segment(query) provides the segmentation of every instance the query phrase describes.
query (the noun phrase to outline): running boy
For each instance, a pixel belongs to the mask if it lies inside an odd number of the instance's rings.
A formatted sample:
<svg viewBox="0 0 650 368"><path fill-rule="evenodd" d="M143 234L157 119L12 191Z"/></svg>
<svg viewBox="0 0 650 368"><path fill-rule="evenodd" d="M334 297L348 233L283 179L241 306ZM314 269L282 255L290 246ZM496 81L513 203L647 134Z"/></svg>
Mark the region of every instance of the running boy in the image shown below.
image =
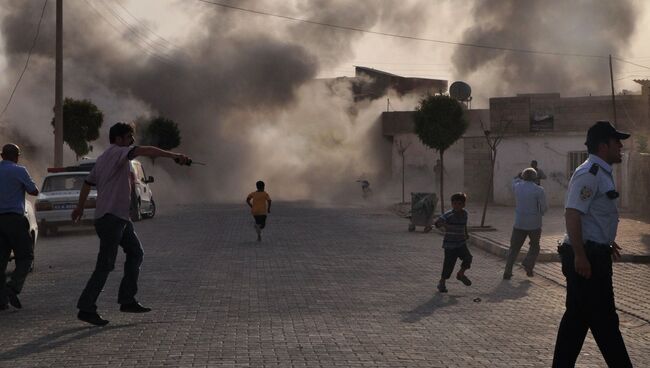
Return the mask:
<svg viewBox="0 0 650 368"><path fill-rule="evenodd" d="M265 226L267 215L270 211L271 207L271 200L269 194L264 191L265 187L265 183L261 180L256 182L257 191L250 193L247 197L246 202L251 207L251 211L255 221L255 228L257 235L257 240L261 242L261 231Z"/></svg>
<svg viewBox="0 0 650 368"><path fill-rule="evenodd" d="M444 253L444 259L442 275L437 287L439 292L443 293L448 291L446 287L446 280L450 278L458 258L462 260L461 267L456 276L457 279L467 286L471 285L469 278L465 275L465 271L470 268L472 260L472 256L467 246L466 240L468 239L467 226L468 218L468 214L464 209L466 201L466 195L463 193L456 193L451 196L451 200L453 209L448 211L438 218L434 224L438 228L443 227L445 231L443 243Z"/></svg>

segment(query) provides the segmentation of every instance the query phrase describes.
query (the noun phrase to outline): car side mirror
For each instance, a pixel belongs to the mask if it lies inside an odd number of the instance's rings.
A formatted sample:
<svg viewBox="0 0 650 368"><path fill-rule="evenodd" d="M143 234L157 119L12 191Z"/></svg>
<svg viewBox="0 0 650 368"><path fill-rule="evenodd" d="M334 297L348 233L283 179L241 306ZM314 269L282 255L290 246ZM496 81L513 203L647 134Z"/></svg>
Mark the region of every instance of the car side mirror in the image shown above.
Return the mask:
<svg viewBox="0 0 650 368"><path fill-rule="evenodd" d="M148 183L152 183L154 182L154 178L153 176L149 176L146 182Z"/></svg>

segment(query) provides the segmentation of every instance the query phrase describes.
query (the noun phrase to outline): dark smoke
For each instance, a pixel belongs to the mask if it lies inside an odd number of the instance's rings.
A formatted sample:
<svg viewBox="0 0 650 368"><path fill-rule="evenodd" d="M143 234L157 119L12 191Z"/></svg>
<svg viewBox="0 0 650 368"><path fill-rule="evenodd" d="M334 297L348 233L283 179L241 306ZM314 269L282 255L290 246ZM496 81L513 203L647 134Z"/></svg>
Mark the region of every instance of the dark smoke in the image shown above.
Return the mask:
<svg viewBox="0 0 650 368"><path fill-rule="evenodd" d="M321 189L325 182L311 183L312 173L331 168L332 163L326 163L321 135L306 134L305 142L294 144L298 139L293 132L301 130L301 125L339 122L354 124L356 117L349 115L351 100L348 87L339 88L350 102L346 104L339 99L302 100L327 96L321 86L308 89L322 64L333 65L353 57L351 43L361 37L361 33L341 31L234 11L196 2L151 2L195 14L195 28L188 40L174 51L164 53L154 44L141 41L141 26L120 24L112 15L119 10L113 2L65 1L64 20L64 92L67 97L92 99L105 113L104 133L94 145L99 149L106 145L108 127L118 120L132 121L139 116L161 115L178 122L183 138L179 151L187 152L199 161L208 161L209 167L183 171L183 178L178 179L188 196L200 196L216 199L241 195L261 176L287 178L281 184L297 183L303 186L302 196ZM17 101L3 119L27 132L38 145L44 147L43 159L48 161L52 138L48 124L52 116L54 55L55 2L50 0L28 75L16 97ZM385 27L386 31L423 21L422 2L398 5L364 6L354 1L314 1L302 2L295 8L272 1L231 1L233 5L271 11L359 28ZM2 4L2 34L9 75L14 75L24 62L42 5L41 1L6 0ZM344 126L335 126L340 144L364 144ZM282 160L295 160L311 156L305 167L278 174L283 168ZM323 112L318 121L302 121L309 104L319 105L314 109ZM250 138L259 135L261 127L275 137L274 141L256 141ZM175 175L178 169L157 160L155 165ZM344 167L336 170L344 173L350 164L340 159ZM279 147L283 147L283 156L271 155ZM324 153L320 155L306 155L304 151ZM356 129L353 134L367 134L362 130ZM372 172L373 161L365 163ZM351 152L349 146L339 152Z"/></svg>
<svg viewBox="0 0 650 368"><path fill-rule="evenodd" d="M626 48L635 28L638 10L633 0L605 1L577 0L573 1L551 0L479 0L473 10L474 24L464 32L461 42L512 48L580 54L615 55ZM482 93L489 96L507 95L536 92L558 92L571 95L583 95L587 93L607 94L609 85L608 59L602 59L538 55L465 47L458 47L452 56L455 67L464 78L472 77L482 81Z"/></svg>

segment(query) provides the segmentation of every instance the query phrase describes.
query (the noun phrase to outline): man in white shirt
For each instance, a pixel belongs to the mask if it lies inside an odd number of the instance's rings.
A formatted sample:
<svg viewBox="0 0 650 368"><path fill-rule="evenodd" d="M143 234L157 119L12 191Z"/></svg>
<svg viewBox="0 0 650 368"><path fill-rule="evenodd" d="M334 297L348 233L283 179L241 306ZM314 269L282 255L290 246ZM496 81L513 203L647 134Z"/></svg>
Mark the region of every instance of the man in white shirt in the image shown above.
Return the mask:
<svg viewBox="0 0 650 368"><path fill-rule="evenodd" d="M512 232L510 246L503 278L509 280L512 276L512 269L522 246L528 236L530 240L529 245L529 250L526 257L522 263L528 277L534 276L533 269L540 250L540 242L542 226L542 217L547 209L546 199L544 189L535 183L537 176L535 169L531 168L524 169L522 174L513 180L513 189L515 196L516 205L515 210L515 221Z"/></svg>

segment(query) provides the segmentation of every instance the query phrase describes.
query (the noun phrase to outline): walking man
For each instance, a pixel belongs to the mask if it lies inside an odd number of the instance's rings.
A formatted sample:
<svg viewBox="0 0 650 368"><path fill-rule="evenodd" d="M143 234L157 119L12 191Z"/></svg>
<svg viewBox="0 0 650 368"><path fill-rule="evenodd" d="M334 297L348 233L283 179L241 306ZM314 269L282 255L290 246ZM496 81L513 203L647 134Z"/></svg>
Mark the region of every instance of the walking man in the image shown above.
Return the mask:
<svg viewBox="0 0 650 368"><path fill-rule="evenodd" d="M20 155L20 148L14 144L7 144L2 147L0 167L0 310L6 310L9 304L18 309L22 308L18 295L22 289L34 258L33 252L32 241L29 231L29 222L25 215L25 193L35 196L40 192L25 167L17 165ZM11 251L14 252L16 266L7 283L5 274Z"/></svg>
<svg viewBox="0 0 650 368"><path fill-rule="evenodd" d="M76 222L82 217L86 200L92 186L96 186L97 192L94 227L100 240L100 246L95 269L90 278L78 301L78 319L88 323L101 326L110 322L102 318L97 312L96 302L109 274L113 270L119 245L126 255L124 273L119 290L118 300L121 312L138 313L150 312L150 308L143 307L135 298L140 267L144 253L129 216L131 193L131 182L130 178L131 160L139 156L172 158L181 165L192 163L186 156L150 146L134 146L134 127L129 124L118 122L111 127L109 134L110 147L96 159L96 163L82 186L77 206L72 213L72 219Z"/></svg>
<svg viewBox="0 0 650 368"><path fill-rule="evenodd" d="M562 262L562 269L567 281L566 309L560 324L554 354L553 367L574 367L584 341L587 331L591 329L592 334L608 366L620 368L632 367L619 327L619 320L616 311L612 281L612 259L620 258L619 247L615 241L619 217L616 202L619 194L616 190L612 173L612 164L622 162L622 140L629 138L629 134L617 131L609 122L599 121L588 130L586 144L589 155L587 160L576 169L570 181L565 204L565 217L567 232L563 243L558 249Z"/></svg>
<svg viewBox="0 0 650 368"><path fill-rule="evenodd" d="M509 280L512 276L512 269L522 246L528 236L529 240L529 250L526 257L522 263L528 277L534 276L533 269L540 250L540 240L542 228L542 217L547 209L546 199L544 189L540 186L534 183L536 176L536 171L532 168L527 168L517 177L513 181L513 189L515 196L516 207L515 208L515 222L513 226L510 243L510 247L503 278Z"/></svg>
<svg viewBox="0 0 650 368"><path fill-rule="evenodd" d="M536 160L532 160L530 165L536 172L536 179L534 180L534 184L541 185L541 180L543 180L547 178L544 172L541 168L538 167L538 163Z"/></svg>

